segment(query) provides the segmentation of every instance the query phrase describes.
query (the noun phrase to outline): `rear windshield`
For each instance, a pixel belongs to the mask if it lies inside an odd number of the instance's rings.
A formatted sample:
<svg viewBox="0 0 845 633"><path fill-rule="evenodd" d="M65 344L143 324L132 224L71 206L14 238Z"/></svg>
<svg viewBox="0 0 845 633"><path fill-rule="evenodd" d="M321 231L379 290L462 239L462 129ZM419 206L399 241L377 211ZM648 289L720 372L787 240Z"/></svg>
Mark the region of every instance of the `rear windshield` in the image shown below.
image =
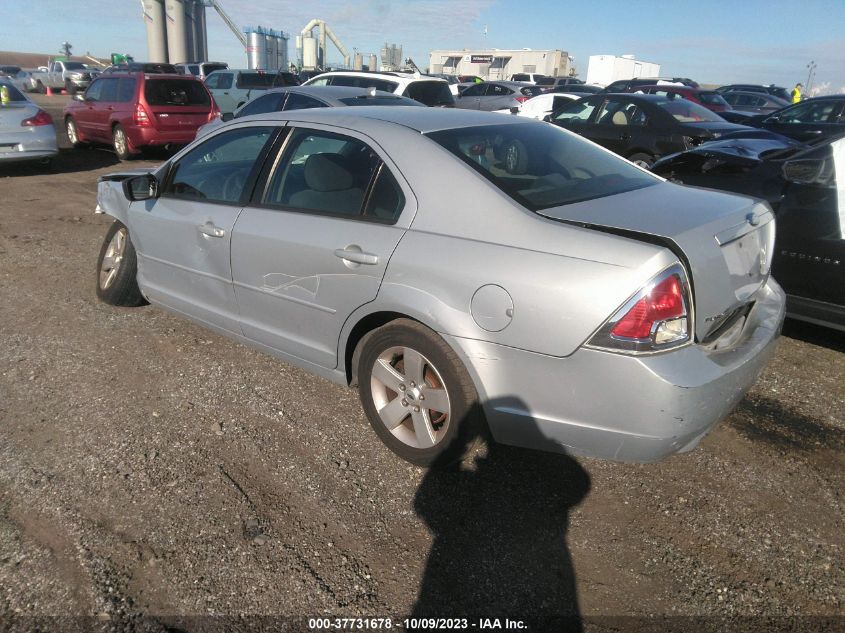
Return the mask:
<svg viewBox="0 0 845 633"><path fill-rule="evenodd" d="M678 121L683 123L704 122L724 122L724 119L707 109L697 104L687 100L676 99L658 102L657 105L670 114Z"/></svg>
<svg viewBox="0 0 845 633"><path fill-rule="evenodd" d="M14 66L0 66L0 74L5 74L14 76L21 72L21 68Z"/></svg>
<svg viewBox="0 0 845 633"><path fill-rule="evenodd" d="M217 70L224 70L228 68L228 66L224 64L203 64L202 67L205 75L208 75L213 72Z"/></svg>
<svg viewBox="0 0 845 633"><path fill-rule="evenodd" d="M205 106L210 105L210 98L208 93L201 82L190 79L156 79L150 78L145 82L144 91L146 102L152 106Z"/></svg>
<svg viewBox="0 0 845 633"><path fill-rule="evenodd" d="M275 74L261 73L240 73L237 80L237 88L269 88L275 86Z"/></svg>
<svg viewBox="0 0 845 633"><path fill-rule="evenodd" d="M364 96L359 97L350 97L338 99L340 102L348 106L390 106L394 105L413 106L423 106L417 101L399 96L378 96L374 97Z"/></svg>
<svg viewBox="0 0 845 633"><path fill-rule="evenodd" d="M512 81L529 81L531 77L527 74L514 74L512 77Z"/></svg>
<svg viewBox="0 0 845 633"><path fill-rule="evenodd" d="M543 94L543 89L538 86L534 86L532 87L524 87L520 89L521 94L528 97L534 97Z"/></svg>
<svg viewBox="0 0 845 633"><path fill-rule="evenodd" d="M385 92L394 92L399 83L374 77L362 76L332 75L325 75L329 85L338 86L344 86L366 88L372 87Z"/></svg>
<svg viewBox="0 0 845 633"><path fill-rule="evenodd" d="M418 81L410 84L402 95L428 106L433 106L454 105L454 99L447 84L441 81Z"/></svg>
<svg viewBox="0 0 845 633"><path fill-rule="evenodd" d="M698 97L701 102L705 104L712 105L729 105L727 102L720 94L714 91L712 92L699 92Z"/></svg>
<svg viewBox="0 0 845 633"><path fill-rule="evenodd" d="M22 93L14 86L8 83L0 82L0 86L4 86L4 89L8 90L8 100L12 102L22 102L27 100Z"/></svg>
<svg viewBox="0 0 845 633"><path fill-rule="evenodd" d="M467 164L509 196L527 208L536 211L565 204L622 193L659 183L657 179L616 156L552 125L533 123L523 123L452 129L428 133L429 137Z"/></svg>
<svg viewBox="0 0 845 633"><path fill-rule="evenodd" d="M85 66L81 63L75 62L64 62L64 66L66 70L85 70Z"/></svg>

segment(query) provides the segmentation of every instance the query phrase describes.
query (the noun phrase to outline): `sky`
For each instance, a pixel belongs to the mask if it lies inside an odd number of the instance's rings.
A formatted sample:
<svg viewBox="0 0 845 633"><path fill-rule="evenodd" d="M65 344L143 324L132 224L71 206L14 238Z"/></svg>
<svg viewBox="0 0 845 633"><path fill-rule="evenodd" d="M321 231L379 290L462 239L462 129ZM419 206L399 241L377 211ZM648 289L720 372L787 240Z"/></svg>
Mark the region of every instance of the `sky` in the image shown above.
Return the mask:
<svg viewBox="0 0 845 633"><path fill-rule="evenodd" d="M293 36L312 18L323 18L350 52L377 53L384 42L398 43L422 67L427 66L430 50L458 48L562 49L573 57L581 78L586 76L588 56L599 54L634 54L638 59L661 64L661 75L685 76L710 85L743 82L781 85L790 88L798 82L807 84L809 62L817 64L813 85L825 92L845 92L845 0L805 0L796 3L783 0L640 0L608 0L573 2L553 0L321 0L219 0L237 24L266 27L291 33L289 57L295 59ZM131 53L139 62L147 57L146 34L139 0L31 0L25 3L6 0L0 27L0 50L46 53L57 52L63 40L72 42L74 54L90 53L105 58L112 52ZM246 56L240 43L211 8L207 17L210 58L245 68ZM340 55L332 47L327 58L340 63Z"/></svg>

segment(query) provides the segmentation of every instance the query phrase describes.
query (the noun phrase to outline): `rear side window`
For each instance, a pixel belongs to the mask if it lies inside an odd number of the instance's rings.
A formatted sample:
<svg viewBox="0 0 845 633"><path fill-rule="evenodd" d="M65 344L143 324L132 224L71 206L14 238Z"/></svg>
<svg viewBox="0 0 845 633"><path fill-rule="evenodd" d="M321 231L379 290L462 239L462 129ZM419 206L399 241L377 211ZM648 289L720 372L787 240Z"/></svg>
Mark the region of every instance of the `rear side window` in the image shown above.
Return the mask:
<svg viewBox="0 0 845 633"><path fill-rule="evenodd" d="M371 87L388 92L394 92L399 83L373 77L360 76L328 75L328 85L367 88Z"/></svg>
<svg viewBox="0 0 845 633"><path fill-rule="evenodd" d="M399 216L404 206L404 197L398 184L388 169L382 164L377 175L376 180L371 192L363 216L376 220L388 222L395 221Z"/></svg>
<svg viewBox="0 0 845 633"><path fill-rule="evenodd" d="M328 132L297 129L292 139L290 148L280 166L272 176L265 202L274 206L290 207L338 216L357 217L362 215L367 192L381 164L379 157L364 143L354 138Z"/></svg>
<svg viewBox="0 0 845 633"><path fill-rule="evenodd" d="M215 89L229 89L232 87L233 77L232 73L219 73L208 76L205 82L208 88Z"/></svg>
<svg viewBox="0 0 845 633"><path fill-rule="evenodd" d="M424 107L422 103L408 98L397 96L378 96L374 97L366 96L361 96L357 97L350 97L339 99L340 102L348 106L367 106L376 105L380 106L389 105L398 105L407 106Z"/></svg>
<svg viewBox="0 0 845 633"><path fill-rule="evenodd" d="M102 92L101 93L100 100L106 102L114 102L118 100L118 78L108 78L103 80Z"/></svg>
<svg viewBox="0 0 845 633"><path fill-rule="evenodd" d="M433 132L426 135L475 170L502 191L527 208L535 211L565 204L617 194L656 184L661 181L618 157L554 126L525 123L471 127Z"/></svg>
<svg viewBox="0 0 845 633"><path fill-rule="evenodd" d="M14 86L8 83L0 82L0 86L1 85L8 90L8 96L10 101L15 102L22 102L27 100L22 93Z"/></svg>
<svg viewBox="0 0 845 633"><path fill-rule="evenodd" d="M449 88L447 83L440 81L418 81L410 84L402 95L429 106L442 106L454 105L454 99Z"/></svg>
<svg viewBox="0 0 845 633"><path fill-rule="evenodd" d="M118 83L117 100L119 102L128 102L133 100L136 86L136 79L131 77L124 78L120 78Z"/></svg>
<svg viewBox="0 0 845 633"><path fill-rule="evenodd" d="M198 65L188 65L187 68L190 73L191 74L195 76L199 75L200 74Z"/></svg>
<svg viewBox="0 0 845 633"><path fill-rule="evenodd" d="M698 97L701 102L708 105L719 105L724 106L728 104L722 96L715 92L699 92Z"/></svg>
<svg viewBox="0 0 845 633"><path fill-rule="evenodd" d="M275 75L266 73L256 73L239 73L236 84L237 88L269 88L274 86Z"/></svg>
<svg viewBox="0 0 845 633"><path fill-rule="evenodd" d="M270 92L250 101L241 108L234 117L239 118L252 115L273 112L281 110L281 105L287 93L283 92Z"/></svg>
<svg viewBox="0 0 845 633"><path fill-rule="evenodd" d="M568 121L579 121L586 122L591 116L595 110L597 105L601 101L594 99L587 101L581 101L565 106L554 120L563 122Z"/></svg>
<svg viewBox="0 0 845 633"><path fill-rule="evenodd" d="M273 133L274 127L246 127L216 135L189 152L178 161L163 194L172 197L215 202L232 203L239 202L244 194L247 181L257 159Z"/></svg>
<svg viewBox="0 0 845 633"><path fill-rule="evenodd" d="M209 94L201 82L188 79L155 79L151 78L146 81L144 88L144 93L147 103L152 106L210 106Z"/></svg>
<svg viewBox="0 0 845 633"><path fill-rule="evenodd" d="M290 93L286 104L285 105L284 110L308 109L325 107L327 105L318 100L298 93Z"/></svg>
<svg viewBox="0 0 845 633"><path fill-rule="evenodd" d="M520 89L521 94L530 98L543 94L543 90L538 87L524 87Z"/></svg>

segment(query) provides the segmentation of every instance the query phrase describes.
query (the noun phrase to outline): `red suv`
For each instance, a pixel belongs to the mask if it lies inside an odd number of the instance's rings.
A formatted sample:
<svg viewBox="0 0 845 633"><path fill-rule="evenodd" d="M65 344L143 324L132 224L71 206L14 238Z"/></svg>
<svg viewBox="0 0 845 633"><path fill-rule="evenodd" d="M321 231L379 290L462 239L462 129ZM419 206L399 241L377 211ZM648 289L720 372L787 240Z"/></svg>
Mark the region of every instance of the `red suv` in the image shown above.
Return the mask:
<svg viewBox="0 0 845 633"><path fill-rule="evenodd" d="M220 115L217 106L202 81L192 76L130 72L104 74L91 83L83 95L79 96L64 109L64 123L70 142L75 145L92 142L111 144L120 160L127 160L140 153L144 147L184 146L194 139L198 128Z"/></svg>

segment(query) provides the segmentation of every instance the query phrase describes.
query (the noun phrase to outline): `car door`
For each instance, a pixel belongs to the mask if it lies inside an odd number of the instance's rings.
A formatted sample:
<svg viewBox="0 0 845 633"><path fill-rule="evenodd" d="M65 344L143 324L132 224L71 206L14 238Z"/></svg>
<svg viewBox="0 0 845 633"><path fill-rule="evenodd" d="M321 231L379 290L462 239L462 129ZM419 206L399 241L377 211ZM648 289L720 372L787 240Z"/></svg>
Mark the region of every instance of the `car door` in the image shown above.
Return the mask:
<svg viewBox="0 0 845 633"><path fill-rule="evenodd" d="M225 113L234 112L237 108L237 102L235 97L231 94L233 83L233 73L217 71L210 75L205 82L207 87L210 91L221 113Z"/></svg>
<svg viewBox="0 0 845 633"><path fill-rule="evenodd" d="M805 101L779 111L763 121L763 127L777 133L783 134L804 142L832 134L838 131L845 131L845 126L838 123L838 116L841 111L843 102L838 100L830 99L821 99Z"/></svg>
<svg viewBox="0 0 845 633"><path fill-rule="evenodd" d="M355 309L375 299L389 259L409 225L416 208L413 194L391 161L366 136L351 130L313 124L292 126L279 159L268 163L261 194L241 212L232 237L232 272L243 334L261 345L326 368L336 368L339 335L344 322Z"/></svg>
<svg viewBox="0 0 845 633"><path fill-rule="evenodd" d="M455 106L462 109L479 109L480 105L480 101L485 92L487 87L487 83L480 83L468 87L460 93L459 97L455 101Z"/></svg>
<svg viewBox="0 0 845 633"><path fill-rule="evenodd" d="M588 135L591 140L620 155L625 155L631 140L631 122L637 106L630 100L620 97L606 99L601 106L595 116L595 122L589 129Z"/></svg>
<svg viewBox="0 0 845 633"><path fill-rule="evenodd" d="M112 117L118 102L118 88L119 76L104 78L99 101L94 109L92 110L93 118L92 126L94 127L97 137L103 141L110 142L112 138L112 132L111 127Z"/></svg>
<svg viewBox="0 0 845 633"><path fill-rule="evenodd" d="M232 228L250 194L270 141L278 132L278 127L256 124L241 126L215 134L176 158L169 167L158 198L131 204L129 208L130 231L138 256L139 284L148 298L212 326L240 334L236 302L231 277L230 252Z"/></svg>
<svg viewBox="0 0 845 633"><path fill-rule="evenodd" d="M84 139L94 139L98 138L95 120L95 109L98 105L105 79L101 78L94 81L85 92L82 98L83 100L81 104L73 110L73 117L78 130Z"/></svg>

